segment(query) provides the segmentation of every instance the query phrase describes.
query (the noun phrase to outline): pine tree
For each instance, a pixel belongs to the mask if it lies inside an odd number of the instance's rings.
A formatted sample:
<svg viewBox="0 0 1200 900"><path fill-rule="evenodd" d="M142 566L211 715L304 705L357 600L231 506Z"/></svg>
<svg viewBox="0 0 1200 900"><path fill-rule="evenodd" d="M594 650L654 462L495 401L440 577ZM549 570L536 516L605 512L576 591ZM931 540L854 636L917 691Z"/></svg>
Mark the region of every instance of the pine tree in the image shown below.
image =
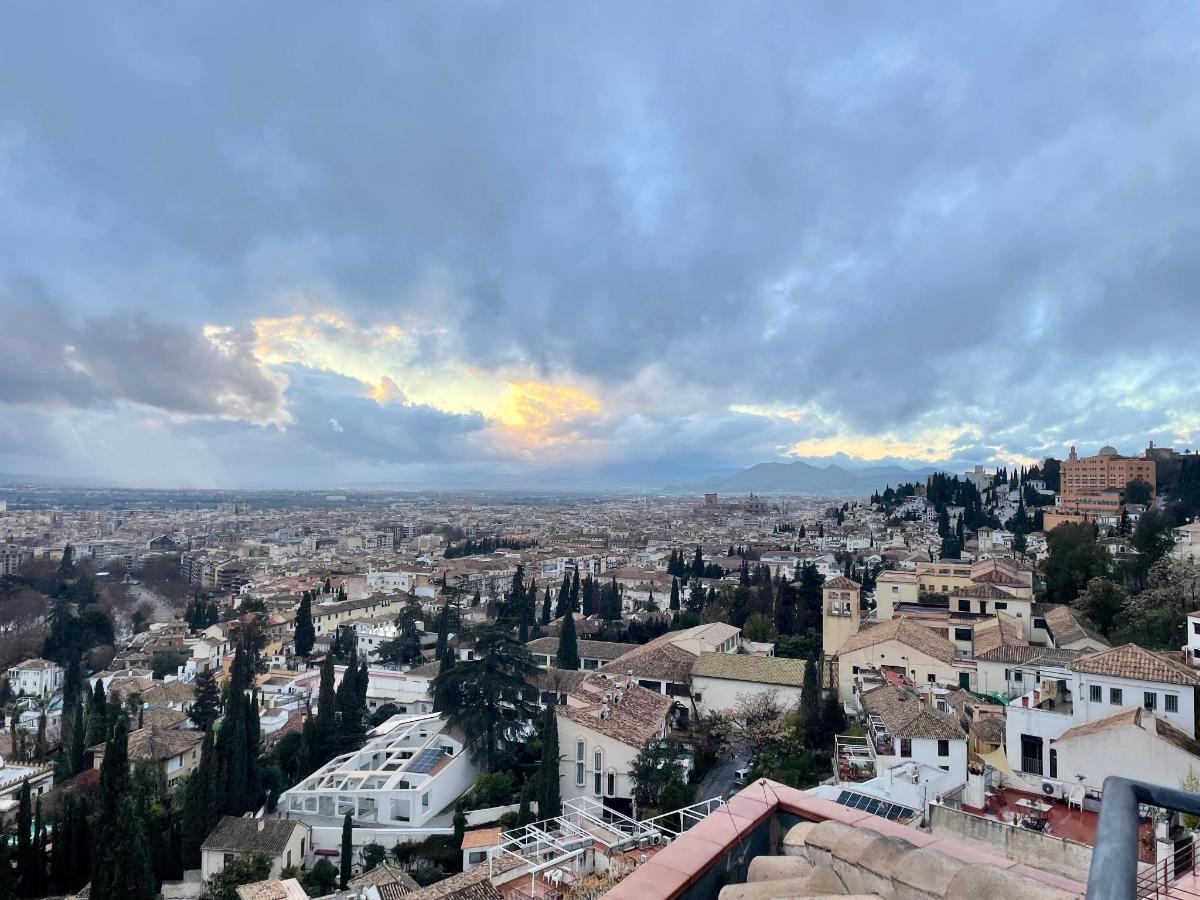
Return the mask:
<svg viewBox="0 0 1200 900"><path fill-rule="evenodd" d="M343 820L341 841L339 886L341 890L347 890L348 882L352 876L353 832L353 825L351 813L347 812Z"/></svg>
<svg viewBox="0 0 1200 900"><path fill-rule="evenodd" d="M211 670L206 669L198 672L193 683L194 695L193 702L188 712L189 717L199 730L204 731L210 729L220 714L221 697L219 688Z"/></svg>
<svg viewBox="0 0 1200 900"><path fill-rule="evenodd" d="M552 691L552 696L543 713L542 734L542 755L539 765L538 819L548 819L556 817L561 814L560 754L558 738L557 719L555 711L557 696Z"/></svg>
<svg viewBox="0 0 1200 900"><path fill-rule="evenodd" d="M561 669L576 670L580 668L581 663L578 651L578 645L575 622L573 613L568 612L562 622L556 659L556 666Z"/></svg>
<svg viewBox="0 0 1200 900"><path fill-rule="evenodd" d="M528 681L539 671L527 649L513 639L511 631L493 626L474 630L477 658L469 663L459 664L435 677L431 689L438 708L450 726L463 732L468 746L485 772L491 772L521 744L538 710Z"/></svg>
<svg viewBox="0 0 1200 900"><path fill-rule="evenodd" d="M308 658L311 654L315 641L315 629L312 617L312 596L310 591L304 591L301 600L297 614L294 636L295 651L297 655Z"/></svg>

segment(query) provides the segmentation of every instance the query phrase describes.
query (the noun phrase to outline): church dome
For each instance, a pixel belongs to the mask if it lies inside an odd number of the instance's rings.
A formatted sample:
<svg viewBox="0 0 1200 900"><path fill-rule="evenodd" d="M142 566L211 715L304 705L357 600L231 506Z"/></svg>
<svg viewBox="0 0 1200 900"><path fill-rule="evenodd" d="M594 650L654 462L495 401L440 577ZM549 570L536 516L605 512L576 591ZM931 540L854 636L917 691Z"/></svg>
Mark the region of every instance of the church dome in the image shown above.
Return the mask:
<svg viewBox="0 0 1200 900"><path fill-rule="evenodd" d="M1109 445L1106 445L1099 450L1098 455L1103 456L1118 456L1119 454L1115 448Z"/></svg>

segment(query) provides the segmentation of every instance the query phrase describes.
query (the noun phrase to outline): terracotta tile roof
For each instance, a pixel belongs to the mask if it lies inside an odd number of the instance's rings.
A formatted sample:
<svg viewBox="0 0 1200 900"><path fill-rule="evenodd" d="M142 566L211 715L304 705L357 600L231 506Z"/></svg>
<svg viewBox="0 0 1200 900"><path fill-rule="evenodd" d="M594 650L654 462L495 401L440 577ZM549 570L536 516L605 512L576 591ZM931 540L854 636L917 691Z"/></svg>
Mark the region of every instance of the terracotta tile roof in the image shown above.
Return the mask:
<svg viewBox="0 0 1200 900"><path fill-rule="evenodd" d="M914 739L959 740L965 739L966 735L955 716L942 712L923 702L909 691L890 685L884 685L861 695L861 702L866 712L880 716L892 737Z"/></svg>
<svg viewBox="0 0 1200 900"><path fill-rule="evenodd" d="M387 862L383 862L367 872L348 881L348 887L356 889L397 885L402 886L406 892L417 890L420 886L409 873Z"/></svg>
<svg viewBox="0 0 1200 900"><path fill-rule="evenodd" d="M1062 649L1051 651L1042 646L1014 644L1003 644L989 650L975 653L976 661L994 662L1025 663L1036 658L1044 656L1050 653L1061 656L1063 660L1060 665L1082 655L1082 651Z"/></svg>
<svg viewBox="0 0 1200 900"><path fill-rule="evenodd" d="M481 868L457 874L421 889L404 894L405 900L502 900L501 893L489 882L487 868Z"/></svg>
<svg viewBox="0 0 1200 900"><path fill-rule="evenodd" d="M567 705L556 706L556 715L619 741L627 746L640 750L648 740L661 732L673 702L669 697L642 687L623 678L593 674L584 680L569 696ZM611 693L620 697L606 702L605 696Z"/></svg>
<svg viewBox="0 0 1200 900"><path fill-rule="evenodd" d="M306 828L299 822L277 819L261 819L223 816L202 844L202 850L210 850L239 853L263 852L275 857L283 853L297 828Z"/></svg>
<svg viewBox="0 0 1200 900"><path fill-rule="evenodd" d="M1014 599L1013 595L994 587L991 583L981 583L970 587L953 589L949 591L949 598L959 598L984 599L1006 601Z"/></svg>
<svg viewBox="0 0 1200 900"><path fill-rule="evenodd" d="M973 640L974 653L977 659L980 653L1005 645L1022 645L1027 644L1020 621L1016 617L1000 612L995 616L980 624L974 629Z"/></svg>
<svg viewBox="0 0 1200 900"><path fill-rule="evenodd" d="M1001 716L989 716L971 724L970 729L979 740L994 744L1003 743L1006 732L1006 719Z"/></svg>
<svg viewBox="0 0 1200 900"><path fill-rule="evenodd" d="M203 741L203 734L198 731L181 730L177 728L163 728L148 725L130 733L128 739L128 754L131 761L146 760L163 761L187 752L199 746ZM90 749L103 753L105 745L100 744Z"/></svg>
<svg viewBox="0 0 1200 900"><path fill-rule="evenodd" d="M839 575L834 578L823 583L823 589L847 590L861 590L861 584L843 575Z"/></svg>
<svg viewBox="0 0 1200 900"><path fill-rule="evenodd" d="M296 879L269 879L264 881L238 886L236 890L237 897L241 900L307 900L307 894Z"/></svg>
<svg viewBox="0 0 1200 900"><path fill-rule="evenodd" d="M901 617L897 617L887 621L865 627L846 641L838 651L839 655L894 640L944 662L952 662L955 658L955 649L953 644L929 628Z"/></svg>
<svg viewBox="0 0 1200 900"><path fill-rule="evenodd" d="M1089 620L1077 611L1064 604L1046 604L1043 609L1042 616L1055 643L1061 645L1090 640L1105 646L1111 646L1109 642L1096 630Z"/></svg>
<svg viewBox="0 0 1200 900"><path fill-rule="evenodd" d="M1200 684L1200 676L1182 664L1165 658L1135 644L1129 644L1081 656L1072 663L1071 668L1077 672L1152 682L1192 686Z"/></svg>
<svg viewBox="0 0 1200 900"><path fill-rule="evenodd" d="M153 727L161 729L178 729L188 721L188 716L183 712L166 707L154 707L145 711L142 719L144 727Z"/></svg>
<svg viewBox="0 0 1200 900"><path fill-rule="evenodd" d="M461 844L461 849L466 850L497 846L502 829L498 827L471 830L465 832Z"/></svg>
<svg viewBox="0 0 1200 900"><path fill-rule="evenodd" d="M638 648L638 644L603 641L577 640L578 653L581 658L596 658L610 661ZM559 645L559 637L542 637L527 643L526 648L533 654L544 654L553 655L557 654Z"/></svg>
<svg viewBox="0 0 1200 900"><path fill-rule="evenodd" d="M598 671L616 675L632 673L634 677L656 680L663 680L683 684L689 680L697 657L688 651L670 642L668 633L619 657L601 667Z"/></svg>
<svg viewBox="0 0 1200 900"><path fill-rule="evenodd" d="M1131 706L1103 718L1090 721L1072 727L1063 732L1056 742L1100 734L1105 734L1122 730L1129 727L1141 727L1143 710L1141 706Z"/></svg>
<svg viewBox="0 0 1200 900"><path fill-rule="evenodd" d="M803 684L805 660L715 652L701 652L693 668L692 675L713 678L782 686L799 687Z"/></svg>

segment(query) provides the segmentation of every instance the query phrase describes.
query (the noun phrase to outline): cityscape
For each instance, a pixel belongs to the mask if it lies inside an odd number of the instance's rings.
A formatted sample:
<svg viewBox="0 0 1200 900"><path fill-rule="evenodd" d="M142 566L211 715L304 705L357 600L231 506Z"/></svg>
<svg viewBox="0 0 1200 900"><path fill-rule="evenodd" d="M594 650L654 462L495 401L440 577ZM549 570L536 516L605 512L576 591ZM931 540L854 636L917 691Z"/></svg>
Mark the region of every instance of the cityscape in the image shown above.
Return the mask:
<svg viewBox="0 0 1200 900"><path fill-rule="evenodd" d="M1200 416L1198 267L1196 9L1099 5L892 7L796 4L228 4L5 8L0 19L0 900L774 900L780 898L1123 900L1200 898Z"/></svg>

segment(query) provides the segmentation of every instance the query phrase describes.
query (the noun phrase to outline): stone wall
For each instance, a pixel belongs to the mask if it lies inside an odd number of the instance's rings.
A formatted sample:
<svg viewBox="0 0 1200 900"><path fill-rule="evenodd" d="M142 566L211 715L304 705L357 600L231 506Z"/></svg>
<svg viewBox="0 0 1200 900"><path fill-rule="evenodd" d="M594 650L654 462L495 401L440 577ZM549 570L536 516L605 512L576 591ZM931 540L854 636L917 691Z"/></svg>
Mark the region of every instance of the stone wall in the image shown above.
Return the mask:
<svg viewBox="0 0 1200 900"><path fill-rule="evenodd" d="M934 804L930 809L930 832L936 836L951 837L970 845L1043 870L1060 873L1069 878L1086 881L1091 862L1092 848L1087 845Z"/></svg>

